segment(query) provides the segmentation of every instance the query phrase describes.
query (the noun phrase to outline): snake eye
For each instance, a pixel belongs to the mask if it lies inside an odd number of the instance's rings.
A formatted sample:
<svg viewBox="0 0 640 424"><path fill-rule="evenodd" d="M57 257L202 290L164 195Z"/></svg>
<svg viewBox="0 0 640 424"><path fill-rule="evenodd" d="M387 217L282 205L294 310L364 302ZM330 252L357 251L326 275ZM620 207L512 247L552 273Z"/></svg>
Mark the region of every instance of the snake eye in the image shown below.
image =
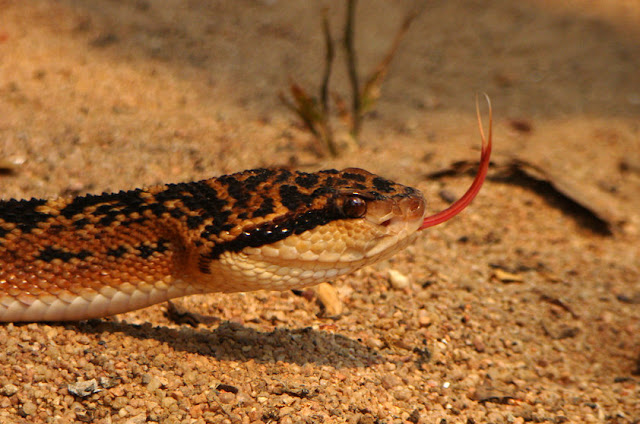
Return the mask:
<svg viewBox="0 0 640 424"><path fill-rule="evenodd" d="M367 205L365 200L359 197L354 196L350 196L345 199L342 205L342 210L345 216L352 218L359 218L365 215L367 209Z"/></svg>

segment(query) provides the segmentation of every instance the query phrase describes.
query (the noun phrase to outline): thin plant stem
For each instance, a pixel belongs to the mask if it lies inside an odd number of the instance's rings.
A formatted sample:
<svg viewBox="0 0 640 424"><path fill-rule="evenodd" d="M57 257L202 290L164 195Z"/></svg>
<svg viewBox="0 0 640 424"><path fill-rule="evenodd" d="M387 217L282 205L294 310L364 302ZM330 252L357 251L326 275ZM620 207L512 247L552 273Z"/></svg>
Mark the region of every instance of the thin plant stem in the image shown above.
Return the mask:
<svg viewBox="0 0 640 424"><path fill-rule="evenodd" d="M347 66L349 78L352 90L352 125L351 132L355 140L361 129L360 98L360 91L357 70L356 55L354 45L355 18L356 0L347 0L347 13L344 36L344 45L347 55Z"/></svg>
<svg viewBox="0 0 640 424"><path fill-rule="evenodd" d="M325 64L320 92L320 99L322 111L323 122L325 143L332 157L336 157L338 154L338 150L333 137L333 133L330 125L329 88L329 84L333 62L335 54L333 40L331 36L327 10L327 8L323 8L323 15L322 28L324 33L326 54L325 55Z"/></svg>

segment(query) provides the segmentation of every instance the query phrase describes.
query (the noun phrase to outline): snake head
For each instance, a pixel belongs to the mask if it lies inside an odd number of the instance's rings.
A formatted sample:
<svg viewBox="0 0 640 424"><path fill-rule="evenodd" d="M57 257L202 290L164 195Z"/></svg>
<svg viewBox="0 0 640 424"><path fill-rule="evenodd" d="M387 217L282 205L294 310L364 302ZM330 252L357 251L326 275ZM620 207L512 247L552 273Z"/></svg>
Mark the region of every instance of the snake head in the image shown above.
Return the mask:
<svg viewBox="0 0 640 424"><path fill-rule="evenodd" d="M338 190L334 201L336 205L347 219L333 224L344 227L351 236L351 243L345 243L359 246L347 255L345 251L342 256L349 256L354 260L369 258L376 260L389 256L407 244L422 224L424 218L426 202L421 192L413 188L392 182L362 169L354 168L349 168L341 171L341 175L360 181L359 184L343 184Z"/></svg>
<svg viewBox="0 0 640 424"><path fill-rule="evenodd" d="M285 289L312 285L349 272L389 256L405 246L414 239L423 221L426 201L418 190L396 183L360 169L349 168L341 171L325 170L314 173L291 171L284 169L247 171L211 181L212 187L219 197L227 198L226 216L216 226L225 230L218 232L199 248L197 261L190 267L192 275L200 273L211 291L234 291L264 289ZM200 233L200 240L212 235ZM224 281L243 282L230 285ZM212 225L204 222L205 230Z"/></svg>

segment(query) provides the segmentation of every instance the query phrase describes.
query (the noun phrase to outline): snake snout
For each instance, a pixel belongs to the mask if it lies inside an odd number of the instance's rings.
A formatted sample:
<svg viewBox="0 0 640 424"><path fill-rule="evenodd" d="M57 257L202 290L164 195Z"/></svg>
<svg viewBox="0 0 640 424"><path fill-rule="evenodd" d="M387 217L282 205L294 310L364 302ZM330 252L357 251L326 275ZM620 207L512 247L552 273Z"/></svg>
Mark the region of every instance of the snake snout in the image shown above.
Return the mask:
<svg viewBox="0 0 640 424"><path fill-rule="evenodd" d="M423 218L425 211L426 207L426 203L422 195L415 195L403 199L398 202L398 206L405 220L410 221L419 220Z"/></svg>
<svg viewBox="0 0 640 424"><path fill-rule="evenodd" d="M413 231L413 227L418 228L423 219L426 209L426 201L420 193L415 193L408 197L404 197L399 199L394 199L391 209L381 224L394 234L405 230Z"/></svg>

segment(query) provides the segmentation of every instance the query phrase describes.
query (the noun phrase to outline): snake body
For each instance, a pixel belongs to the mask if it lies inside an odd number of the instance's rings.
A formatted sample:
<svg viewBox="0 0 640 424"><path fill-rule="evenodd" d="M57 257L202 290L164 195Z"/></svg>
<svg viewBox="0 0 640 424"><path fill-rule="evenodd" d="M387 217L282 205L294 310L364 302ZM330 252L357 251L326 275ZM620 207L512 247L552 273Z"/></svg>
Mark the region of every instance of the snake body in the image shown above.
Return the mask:
<svg viewBox="0 0 640 424"><path fill-rule="evenodd" d="M257 169L196 182L164 185L151 188L49 200L0 200L0 321L35 321L76 320L107 316L141 308L176 297L198 293L248 291L261 289L282 290L312 285L349 272L390 255L412 241L424 218L425 200L419 191L390 181L360 169L350 168L342 171L326 170L314 173L295 172L284 169Z"/></svg>
<svg viewBox="0 0 640 424"><path fill-rule="evenodd" d="M164 185L151 188L49 200L32 199L0 201L0 322L77 320L108 316L141 308L174 298L196 293L291 289L317 284L387 257L409 244L421 230L447 221L468 206L480 190L488 170L492 147L492 113L489 98L485 94L489 107L489 130L486 141L477 104L478 124L482 138L480 166L472 184L464 195L444 211L425 217L425 199L419 191L357 168L309 173L278 169L256 169L196 182Z"/></svg>

